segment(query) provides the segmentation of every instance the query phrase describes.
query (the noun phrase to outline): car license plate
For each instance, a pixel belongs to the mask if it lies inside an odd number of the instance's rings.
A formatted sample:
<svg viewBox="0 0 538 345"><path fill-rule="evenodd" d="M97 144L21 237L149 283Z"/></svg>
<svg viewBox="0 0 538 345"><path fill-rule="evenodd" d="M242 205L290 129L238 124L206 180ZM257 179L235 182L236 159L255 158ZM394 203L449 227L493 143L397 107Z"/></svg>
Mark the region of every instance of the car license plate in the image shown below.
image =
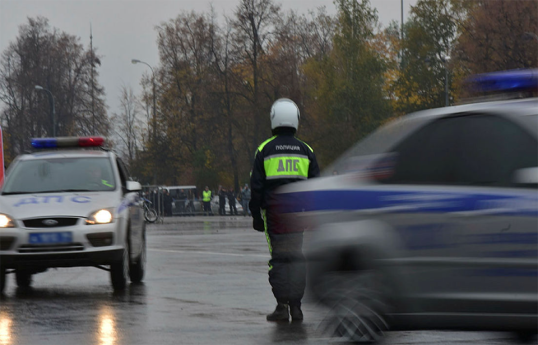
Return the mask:
<svg viewBox="0 0 538 345"><path fill-rule="evenodd" d="M49 233L33 233L29 235L29 244L49 244L64 243L68 243L72 242L72 232L51 232Z"/></svg>

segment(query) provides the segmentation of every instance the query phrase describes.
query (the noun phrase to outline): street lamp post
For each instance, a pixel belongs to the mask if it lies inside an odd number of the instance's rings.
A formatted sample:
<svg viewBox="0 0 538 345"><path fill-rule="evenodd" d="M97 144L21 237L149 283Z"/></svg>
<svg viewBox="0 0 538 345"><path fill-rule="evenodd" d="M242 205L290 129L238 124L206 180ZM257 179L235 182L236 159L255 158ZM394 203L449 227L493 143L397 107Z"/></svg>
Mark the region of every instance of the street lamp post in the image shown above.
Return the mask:
<svg viewBox="0 0 538 345"><path fill-rule="evenodd" d="M35 89L39 91L45 91L47 94L49 99L49 103L51 108L52 124L52 137L56 137L56 119L55 110L54 99L52 94L51 91L39 85L35 85Z"/></svg>
<svg viewBox="0 0 538 345"><path fill-rule="evenodd" d="M153 139L155 142L156 136L156 95L155 76L154 71L152 67L147 63L137 59L133 59L130 61L134 64L141 63L146 65L151 69L153 78L152 77L153 89L153 116L152 120L153 126Z"/></svg>
<svg viewBox="0 0 538 345"><path fill-rule="evenodd" d="M403 45L404 37L404 0L401 0L401 16L400 31L399 40L400 48L398 52L399 64L399 68L403 70L404 50L403 48L404 44Z"/></svg>
<svg viewBox="0 0 538 345"><path fill-rule="evenodd" d="M448 69L445 65L445 97L446 95L445 102L445 106L448 107L449 105L449 101L448 84Z"/></svg>
<svg viewBox="0 0 538 345"><path fill-rule="evenodd" d="M153 116L152 120L153 128L153 143L155 146L156 138L156 129L157 125L156 116L156 93L155 74L153 68L147 63L137 59L133 59L131 60L132 64L134 64L141 63L146 65L151 69L153 78L152 77L153 85ZM156 184L157 179L156 172L154 169L153 174L153 184Z"/></svg>
<svg viewBox="0 0 538 345"><path fill-rule="evenodd" d="M443 56L445 57L441 57L441 61L444 63L445 71L445 106L448 107L449 105L448 77L448 62L450 58L449 56Z"/></svg>
<svg viewBox="0 0 538 345"><path fill-rule="evenodd" d="M401 20L400 24L402 28L401 36L401 40L403 40L403 0L402 1L402 12L399 13L402 15L402 22Z"/></svg>

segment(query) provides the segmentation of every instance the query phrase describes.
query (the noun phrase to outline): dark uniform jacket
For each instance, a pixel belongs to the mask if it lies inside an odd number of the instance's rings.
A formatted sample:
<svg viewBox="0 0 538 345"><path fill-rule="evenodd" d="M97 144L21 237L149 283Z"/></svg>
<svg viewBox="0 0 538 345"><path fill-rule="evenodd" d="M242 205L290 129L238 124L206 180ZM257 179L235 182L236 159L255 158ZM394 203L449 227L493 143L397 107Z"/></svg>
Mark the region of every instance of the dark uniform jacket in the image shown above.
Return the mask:
<svg viewBox="0 0 538 345"><path fill-rule="evenodd" d="M285 131L272 137L261 144L256 151L255 159L251 176L251 198L249 206L253 217L261 217L261 209L266 209L274 200L274 192L277 188L286 184L319 176L319 167L313 151L311 147L294 136L294 132L289 131Z"/></svg>
<svg viewBox="0 0 538 345"><path fill-rule="evenodd" d="M228 195L227 195L228 197L229 205L235 205L236 201L236 193L233 191L228 191Z"/></svg>

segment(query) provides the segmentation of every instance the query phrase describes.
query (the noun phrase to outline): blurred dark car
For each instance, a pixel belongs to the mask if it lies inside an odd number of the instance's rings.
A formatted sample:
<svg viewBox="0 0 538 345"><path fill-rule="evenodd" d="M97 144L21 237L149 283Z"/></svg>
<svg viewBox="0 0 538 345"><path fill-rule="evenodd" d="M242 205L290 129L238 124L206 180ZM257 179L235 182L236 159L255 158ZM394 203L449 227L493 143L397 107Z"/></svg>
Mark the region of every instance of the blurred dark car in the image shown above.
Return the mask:
<svg viewBox="0 0 538 345"><path fill-rule="evenodd" d="M281 192L283 216L310 230L306 234L305 250L309 263L309 288L315 298L330 310L323 326L329 333L355 341L377 341L389 330L445 329L511 331L521 340L532 340L538 330L538 98L528 98L470 104L425 111L405 116L383 127L351 149L324 172L328 176L286 186ZM536 85L538 81L536 70L532 72Z"/></svg>

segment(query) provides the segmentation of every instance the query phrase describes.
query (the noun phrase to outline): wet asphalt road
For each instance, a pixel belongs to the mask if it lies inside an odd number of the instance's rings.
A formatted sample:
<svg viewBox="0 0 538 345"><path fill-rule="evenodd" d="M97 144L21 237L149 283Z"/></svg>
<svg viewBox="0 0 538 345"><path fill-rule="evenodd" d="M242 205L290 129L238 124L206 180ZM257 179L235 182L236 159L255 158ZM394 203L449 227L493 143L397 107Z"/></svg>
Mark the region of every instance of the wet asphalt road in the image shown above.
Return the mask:
<svg viewBox="0 0 538 345"><path fill-rule="evenodd" d="M130 286L126 293L114 294L110 285L108 272L92 268L72 268L53 270L34 276L33 288L26 293L15 288L14 277L9 275L5 296L0 300L0 345L22 344L57 345L92 344L106 345L129 344L327 344L339 342L324 335L317 329L323 314L312 302L304 304L305 322L301 324L273 324L265 321L265 314L274 309L274 302L267 279L267 262L269 255L264 235L251 229L250 219L239 217L197 217L165 219L164 224L148 225L148 250L147 272L144 284ZM468 344L479 345L510 344L508 335L500 333L450 332L394 332L389 335L384 344Z"/></svg>

